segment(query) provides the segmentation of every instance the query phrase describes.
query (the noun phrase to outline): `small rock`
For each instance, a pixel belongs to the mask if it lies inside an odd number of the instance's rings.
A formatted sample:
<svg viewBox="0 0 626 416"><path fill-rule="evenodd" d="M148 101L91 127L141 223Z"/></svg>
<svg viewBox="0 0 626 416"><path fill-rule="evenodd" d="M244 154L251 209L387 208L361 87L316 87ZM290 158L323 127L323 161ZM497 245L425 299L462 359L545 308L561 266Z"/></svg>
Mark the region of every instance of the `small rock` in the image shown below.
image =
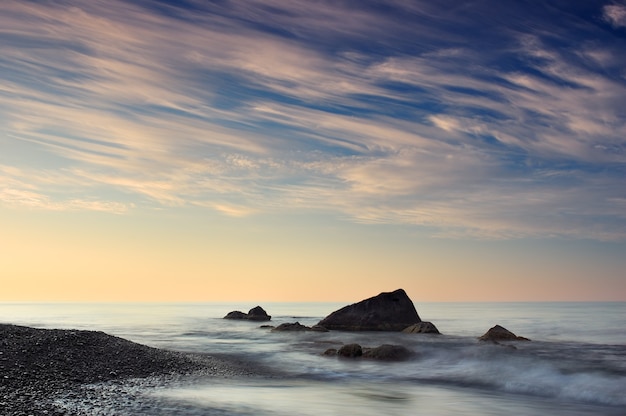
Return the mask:
<svg viewBox="0 0 626 416"><path fill-rule="evenodd" d="M251 309L246 313L239 311L233 311L228 313L223 319L241 320L262 321L267 321L271 320L271 316L269 316L263 308L259 306L257 306Z"/></svg>
<svg viewBox="0 0 626 416"><path fill-rule="evenodd" d="M424 321L419 323L412 325L402 330L403 333L423 333L436 334L440 334L439 330L436 327L433 323Z"/></svg>
<svg viewBox="0 0 626 416"><path fill-rule="evenodd" d="M243 312L239 311L231 311L233 312L229 312L223 319L242 320L246 320L247 318L247 314Z"/></svg>
<svg viewBox="0 0 626 416"><path fill-rule="evenodd" d="M363 353L363 358L368 358L387 361L400 361L405 360L412 356L413 352L409 350L405 347L400 345L393 345L385 344L375 348L370 348L366 349Z"/></svg>
<svg viewBox="0 0 626 416"><path fill-rule="evenodd" d="M341 357L352 358L361 357L363 354L363 349L359 344L353 343L344 345L337 350L337 355Z"/></svg>
<svg viewBox="0 0 626 416"><path fill-rule="evenodd" d="M500 325L496 325L488 330L485 334L478 338L481 341L490 341L494 342L501 341L531 341L527 338L518 336L513 333Z"/></svg>
<svg viewBox="0 0 626 416"><path fill-rule="evenodd" d="M267 321L271 320L271 316L269 316L263 308L259 306L257 306L249 310L247 315L247 319L249 320L258 321Z"/></svg>
<svg viewBox="0 0 626 416"><path fill-rule="evenodd" d="M320 325L317 324L311 327L312 332L313 331L322 332L328 332L330 331L326 328Z"/></svg>
<svg viewBox="0 0 626 416"><path fill-rule="evenodd" d="M313 330L309 327L303 325L298 322L294 322L296 323L284 323L272 329L272 332L277 332L298 331L309 331Z"/></svg>

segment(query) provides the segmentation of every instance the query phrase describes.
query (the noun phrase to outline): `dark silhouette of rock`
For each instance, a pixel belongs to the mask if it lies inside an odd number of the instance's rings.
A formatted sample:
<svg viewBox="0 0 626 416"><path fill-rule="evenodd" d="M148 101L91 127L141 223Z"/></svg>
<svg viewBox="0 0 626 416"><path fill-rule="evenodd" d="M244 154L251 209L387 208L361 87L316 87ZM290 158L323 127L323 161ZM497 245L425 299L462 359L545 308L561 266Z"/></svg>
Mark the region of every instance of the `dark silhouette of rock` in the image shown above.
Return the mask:
<svg viewBox="0 0 626 416"><path fill-rule="evenodd" d="M361 345L354 343L344 345L338 349L332 348L328 349L322 354L328 356L337 356L343 358L358 358L371 359L385 361L401 361L410 358L414 353L403 346L386 344L373 348L363 348Z"/></svg>
<svg viewBox="0 0 626 416"><path fill-rule="evenodd" d="M264 321L269 321L271 318L261 306L257 306L249 310L247 314L243 312L239 311L233 311L228 313L223 319L241 320Z"/></svg>
<svg viewBox="0 0 626 416"><path fill-rule="evenodd" d="M490 329L483 335L478 340L485 341L490 341L494 342L503 341L531 341L527 338L518 336L503 327L499 325L496 325Z"/></svg>
<svg viewBox="0 0 626 416"><path fill-rule="evenodd" d="M284 323L279 325L271 330L273 332L278 332L299 331L312 331L312 328L301 324L298 322L294 322L296 323Z"/></svg>
<svg viewBox="0 0 626 416"><path fill-rule="evenodd" d="M337 350L337 355L341 357L352 358L361 357L363 354L363 349L359 344L353 343L344 345Z"/></svg>
<svg viewBox="0 0 626 416"><path fill-rule="evenodd" d="M247 318L247 314L243 312L239 311L231 311L233 312L229 312L224 318L225 319L242 320L246 320Z"/></svg>
<svg viewBox="0 0 626 416"><path fill-rule="evenodd" d="M438 330L434 324L430 322L423 321L412 325L402 330L403 333L421 333L436 334L440 334L439 330Z"/></svg>
<svg viewBox="0 0 626 416"><path fill-rule="evenodd" d="M363 358L368 358L387 361L401 361L410 358L413 354L410 350L403 346L399 345L393 345L385 344L375 348L368 348L363 351Z"/></svg>
<svg viewBox="0 0 626 416"><path fill-rule="evenodd" d="M412 302L403 289L399 289L393 292L383 292L378 295L344 307L332 313L317 324L331 330L364 331L400 331L409 326L422 322Z"/></svg>
<svg viewBox="0 0 626 416"><path fill-rule="evenodd" d="M249 311L247 315L248 315L248 320L259 321L269 321L271 318L262 307L258 306L256 306Z"/></svg>
<svg viewBox="0 0 626 416"><path fill-rule="evenodd" d="M326 328L320 325L317 324L311 327L312 332L313 331L322 332L328 332L330 331Z"/></svg>

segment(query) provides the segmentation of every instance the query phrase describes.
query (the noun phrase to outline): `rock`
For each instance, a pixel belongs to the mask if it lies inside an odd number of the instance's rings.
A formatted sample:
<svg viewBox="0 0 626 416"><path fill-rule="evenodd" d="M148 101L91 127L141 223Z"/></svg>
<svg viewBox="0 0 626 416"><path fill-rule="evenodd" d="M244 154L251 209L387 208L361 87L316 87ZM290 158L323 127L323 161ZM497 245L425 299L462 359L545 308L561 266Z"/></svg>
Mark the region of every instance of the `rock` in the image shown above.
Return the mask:
<svg viewBox="0 0 626 416"><path fill-rule="evenodd" d="M478 340L485 341L490 341L494 342L501 341L531 341L527 338L518 336L503 327L499 325L496 325L490 329L483 335Z"/></svg>
<svg viewBox="0 0 626 416"><path fill-rule="evenodd" d="M426 322L424 321L419 323L412 325L402 330L403 333L420 333L437 334L441 334L432 322Z"/></svg>
<svg viewBox="0 0 626 416"><path fill-rule="evenodd" d="M233 311L228 313L224 318L225 319L241 320L264 321L269 321L271 318L261 306L257 306L249 310L247 314L243 312L239 311Z"/></svg>
<svg viewBox="0 0 626 416"><path fill-rule="evenodd" d="M262 307L258 306L256 306L249 311L247 315L248 315L248 320L259 321L269 321L271 318Z"/></svg>
<svg viewBox="0 0 626 416"><path fill-rule="evenodd" d="M224 318L225 319L242 320L246 320L247 318L247 314L243 312L239 311L231 311L233 312L229 312Z"/></svg>
<svg viewBox="0 0 626 416"><path fill-rule="evenodd" d="M363 352L363 358L367 358L388 361L401 361L410 358L414 353L402 345L393 345L385 344L378 347L365 349Z"/></svg>
<svg viewBox="0 0 626 416"><path fill-rule="evenodd" d="M272 329L272 332L278 332L299 331L312 331L312 328L303 325L298 322L294 322L296 323L284 323Z"/></svg>
<svg viewBox="0 0 626 416"><path fill-rule="evenodd" d="M383 292L378 295L344 307L332 313L317 324L331 330L364 331L400 331L409 326L422 322L412 302L403 289L399 289L393 292Z"/></svg>
<svg viewBox="0 0 626 416"><path fill-rule="evenodd" d="M363 354L363 349L359 344L353 343L344 345L337 350L337 355L341 357L352 358L361 357Z"/></svg>
<svg viewBox="0 0 626 416"><path fill-rule="evenodd" d="M313 331L322 332L328 332L330 331L326 328L320 325L317 324L311 327L312 332Z"/></svg>
<svg viewBox="0 0 626 416"><path fill-rule="evenodd" d="M386 344L373 348L362 348L359 344L353 343L344 345L338 349L332 348L328 349L322 354L326 356L338 356L344 358L357 358L372 359L384 361L401 361L410 358L414 353L403 346L397 345L390 345Z"/></svg>

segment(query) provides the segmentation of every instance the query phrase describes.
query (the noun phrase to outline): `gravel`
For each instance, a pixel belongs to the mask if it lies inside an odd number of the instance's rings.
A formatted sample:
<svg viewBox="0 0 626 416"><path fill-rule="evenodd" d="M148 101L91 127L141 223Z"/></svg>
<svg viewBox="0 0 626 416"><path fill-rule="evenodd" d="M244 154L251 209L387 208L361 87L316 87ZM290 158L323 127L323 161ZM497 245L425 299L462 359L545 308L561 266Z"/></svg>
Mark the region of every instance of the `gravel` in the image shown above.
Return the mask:
<svg viewBox="0 0 626 416"><path fill-rule="evenodd" d="M0 324L0 414L8 416L35 415L75 415L84 414L80 409L65 405L68 401L76 403L87 400L98 407L99 394L109 389L123 391L129 401L144 387L157 386L184 376L215 376L228 377L258 375L264 373L262 369L225 355L196 354L158 349L136 343L98 331L41 329L5 324Z"/></svg>

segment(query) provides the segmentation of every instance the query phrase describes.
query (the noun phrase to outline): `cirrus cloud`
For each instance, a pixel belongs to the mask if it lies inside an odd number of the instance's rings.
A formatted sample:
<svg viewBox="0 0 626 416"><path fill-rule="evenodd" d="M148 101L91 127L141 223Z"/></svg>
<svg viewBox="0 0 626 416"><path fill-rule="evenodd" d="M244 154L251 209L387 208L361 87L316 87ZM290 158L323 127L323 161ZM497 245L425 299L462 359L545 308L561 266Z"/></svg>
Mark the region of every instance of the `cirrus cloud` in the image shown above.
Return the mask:
<svg viewBox="0 0 626 416"><path fill-rule="evenodd" d="M553 236L607 240L626 240L623 179L626 162L626 83L622 71L624 39L598 28L592 20L600 16L616 30L624 26L624 7L611 3L597 6L588 20L573 17L566 5L541 8L546 16L526 12L522 4L505 11L470 2L461 7L425 2L392 2L382 11L372 4L253 1L244 3L194 3L193 9L172 5L163 8L154 2L105 1L50 3L30 3L8 0L0 17L0 68L4 80L0 87L0 163L1 205L16 208L99 210L121 213L140 207L197 206L234 216L295 209L334 212L352 221L408 224L429 227L435 235L486 238ZM564 23L557 29L552 23L557 16Z"/></svg>

